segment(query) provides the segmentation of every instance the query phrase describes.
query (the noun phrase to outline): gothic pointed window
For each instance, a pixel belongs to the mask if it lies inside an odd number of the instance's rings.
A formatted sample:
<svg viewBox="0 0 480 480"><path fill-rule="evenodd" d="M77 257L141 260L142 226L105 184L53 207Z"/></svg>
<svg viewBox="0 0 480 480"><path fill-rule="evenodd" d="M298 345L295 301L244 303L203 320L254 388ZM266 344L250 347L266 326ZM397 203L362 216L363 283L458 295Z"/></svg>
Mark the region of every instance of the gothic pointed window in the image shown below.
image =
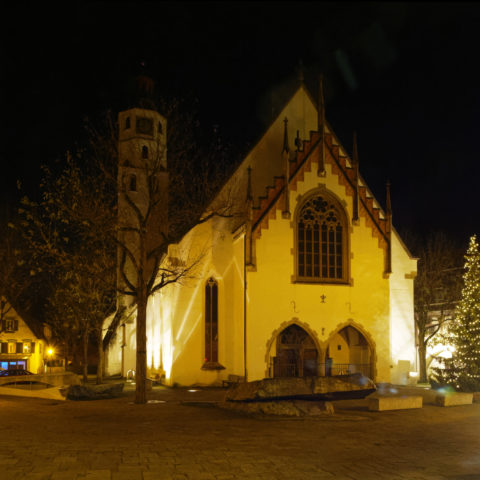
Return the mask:
<svg viewBox="0 0 480 480"><path fill-rule="evenodd" d="M210 278L206 283L205 298L205 363L218 362L218 285L214 278Z"/></svg>
<svg viewBox="0 0 480 480"><path fill-rule="evenodd" d="M348 282L347 241L347 228L346 215L342 206L327 194L321 193L310 197L300 206L296 219L296 238L297 242L296 257L296 278L300 281L343 282Z"/></svg>
<svg viewBox="0 0 480 480"><path fill-rule="evenodd" d="M218 362L218 319L218 282L212 277L207 280L205 287L205 349L204 362L202 368L204 370L222 370L226 368Z"/></svg>

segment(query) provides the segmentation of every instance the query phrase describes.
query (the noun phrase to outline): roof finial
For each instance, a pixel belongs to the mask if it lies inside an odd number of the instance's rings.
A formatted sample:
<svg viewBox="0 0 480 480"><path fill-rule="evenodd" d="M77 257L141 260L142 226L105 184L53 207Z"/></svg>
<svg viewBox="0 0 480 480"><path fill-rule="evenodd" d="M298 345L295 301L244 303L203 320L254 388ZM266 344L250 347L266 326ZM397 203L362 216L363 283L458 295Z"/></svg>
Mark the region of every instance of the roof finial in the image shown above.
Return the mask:
<svg viewBox="0 0 480 480"><path fill-rule="evenodd" d="M390 182L391 181L387 180L386 185L386 211L387 215L392 215L391 201L390 192Z"/></svg>
<svg viewBox="0 0 480 480"><path fill-rule="evenodd" d="M357 135L355 130L353 133L353 142L352 163L352 167L354 171L354 176L353 180L354 186L353 211L352 222L357 223L359 219L359 200L358 189L359 165L357 143Z"/></svg>
<svg viewBox="0 0 480 480"><path fill-rule="evenodd" d="M246 198L247 202L252 201L253 199L252 191L251 178L251 171L252 169L250 165L247 169L247 193Z"/></svg>
<svg viewBox="0 0 480 480"><path fill-rule="evenodd" d="M385 273L388 274L392 273L392 212L390 194L390 183L387 179L386 186L386 228L387 246L386 265L386 269Z"/></svg>
<svg viewBox="0 0 480 480"><path fill-rule="evenodd" d="M288 153L290 151L288 141L288 119L289 118L285 117L284 122L284 135L283 148L282 152L286 152Z"/></svg>
<svg viewBox="0 0 480 480"><path fill-rule="evenodd" d="M303 85L304 83L304 68L302 59L299 59L298 65L297 68L297 79L300 85Z"/></svg>
<svg viewBox="0 0 480 480"><path fill-rule="evenodd" d="M319 176L325 176L326 172L325 171L325 107L323 91L323 74L320 73L318 89L319 87L318 97L318 130L320 134L320 156L318 166L318 172L317 172Z"/></svg>
<svg viewBox="0 0 480 480"><path fill-rule="evenodd" d="M323 74L320 74L319 78L318 89L318 130L320 131L323 126L325 122L325 105L323 87Z"/></svg>
<svg viewBox="0 0 480 480"><path fill-rule="evenodd" d="M289 191L290 169L290 151L288 143L288 119L289 118L285 117L284 122L284 144L282 153L283 159L285 163L285 177L284 200L284 206L282 214L282 218L290 218Z"/></svg>

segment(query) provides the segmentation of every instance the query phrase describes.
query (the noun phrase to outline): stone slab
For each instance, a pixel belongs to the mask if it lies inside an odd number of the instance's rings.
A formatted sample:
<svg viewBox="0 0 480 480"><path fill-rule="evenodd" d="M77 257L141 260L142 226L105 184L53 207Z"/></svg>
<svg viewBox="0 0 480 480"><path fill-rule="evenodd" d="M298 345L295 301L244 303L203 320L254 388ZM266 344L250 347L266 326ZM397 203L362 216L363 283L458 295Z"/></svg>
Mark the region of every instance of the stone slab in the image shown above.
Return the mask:
<svg viewBox="0 0 480 480"><path fill-rule="evenodd" d="M241 402L230 402L228 401L218 405L221 408L238 411L250 414L258 414L297 417L322 416L334 414L334 408L331 402L325 401L289 400L279 400L275 401Z"/></svg>
<svg viewBox="0 0 480 480"><path fill-rule="evenodd" d="M124 387L124 383L111 383L113 384L90 385L70 385L66 391L66 397L70 400L93 400L100 399L115 398L121 395Z"/></svg>
<svg viewBox="0 0 480 480"><path fill-rule="evenodd" d="M473 403L480 403L480 392L474 392L473 395Z"/></svg>
<svg viewBox="0 0 480 480"><path fill-rule="evenodd" d="M423 400L422 396L396 396L393 395L389 396L379 396L369 397L369 402L368 407L370 411L377 411L398 410L409 409L422 408L423 404Z"/></svg>
<svg viewBox="0 0 480 480"><path fill-rule="evenodd" d="M308 377L296 378L292 377L284 378L270 378L257 381L237 383L231 386L227 392L226 397L226 401L259 401L283 399L296 399L315 398L319 400L328 400L342 398L362 398L370 394L376 390L375 384L369 379L360 374L347 375L330 377Z"/></svg>
<svg viewBox="0 0 480 480"><path fill-rule="evenodd" d="M455 406L472 404L473 400L473 393L465 393L455 392L457 393L439 394L436 397L436 405L441 406Z"/></svg>

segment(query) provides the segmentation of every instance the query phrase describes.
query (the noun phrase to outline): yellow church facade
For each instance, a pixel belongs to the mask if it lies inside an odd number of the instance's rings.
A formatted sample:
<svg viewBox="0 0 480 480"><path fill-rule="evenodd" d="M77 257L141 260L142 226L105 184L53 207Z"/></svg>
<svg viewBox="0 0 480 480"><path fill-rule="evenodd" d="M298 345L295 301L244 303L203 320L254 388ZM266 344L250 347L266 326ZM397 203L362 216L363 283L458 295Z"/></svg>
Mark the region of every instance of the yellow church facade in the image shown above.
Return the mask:
<svg viewBox="0 0 480 480"><path fill-rule="evenodd" d="M179 244L170 247L169 254L182 262L195 261L196 265L188 279L167 286L149 299L147 324L147 353L148 373L152 378L161 377L167 385L219 385L233 375L249 381L272 377L337 375L360 372L377 382L408 383L409 373L417 369L413 309L413 281L416 271L416 263L392 226L389 197L384 211L359 173L356 152L349 156L324 118L323 107L313 100L302 84L258 142L239 166L218 197L229 197L243 214L227 218L215 217L191 230ZM124 323L107 355L108 373L126 376L135 369L135 313Z"/></svg>

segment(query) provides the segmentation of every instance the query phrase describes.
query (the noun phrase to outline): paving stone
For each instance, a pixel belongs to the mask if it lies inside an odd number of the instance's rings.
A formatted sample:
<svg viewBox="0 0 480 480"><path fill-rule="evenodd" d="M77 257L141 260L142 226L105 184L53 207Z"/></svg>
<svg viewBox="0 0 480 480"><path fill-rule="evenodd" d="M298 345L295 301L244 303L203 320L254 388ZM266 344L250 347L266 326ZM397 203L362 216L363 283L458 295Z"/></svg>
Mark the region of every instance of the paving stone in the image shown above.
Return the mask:
<svg viewBox="0 0 480 480"><path fill-rule="evenodd" d="M171 480L172 476L172 474L168 472L143 472L143 480Z"/></svg>
<svg viewBox="0 0 480 480"><path fill-rule="evenodd" d="M29 473L23 474L23 476L17 478L24 480L47 480L51 477L50 473L42 472L37 472L33 473L31 472Z"/></svg>
<svg viewBox="0 0 480 480"><path fill-rule="evenodd" d="M79 477L79 473L78 472L64 471L54 471L51 476L51 480L75 480Z"/></svg>
<svg viewBox="0 0 480 480"><path fill-rule="evenodd" d="M117 472L112 472L111 475L111 480L142 480L143 478L143 472L141 471L134 472L128 471L121 471Z"/></svg>
<svg viewBox="0 0 480 480"><path fill-rule="evenodd" d="M86 472L84 477L82 477L82 480L111 480L111 471L108 469L97 469L95 470L89 470Z"/></svg>

